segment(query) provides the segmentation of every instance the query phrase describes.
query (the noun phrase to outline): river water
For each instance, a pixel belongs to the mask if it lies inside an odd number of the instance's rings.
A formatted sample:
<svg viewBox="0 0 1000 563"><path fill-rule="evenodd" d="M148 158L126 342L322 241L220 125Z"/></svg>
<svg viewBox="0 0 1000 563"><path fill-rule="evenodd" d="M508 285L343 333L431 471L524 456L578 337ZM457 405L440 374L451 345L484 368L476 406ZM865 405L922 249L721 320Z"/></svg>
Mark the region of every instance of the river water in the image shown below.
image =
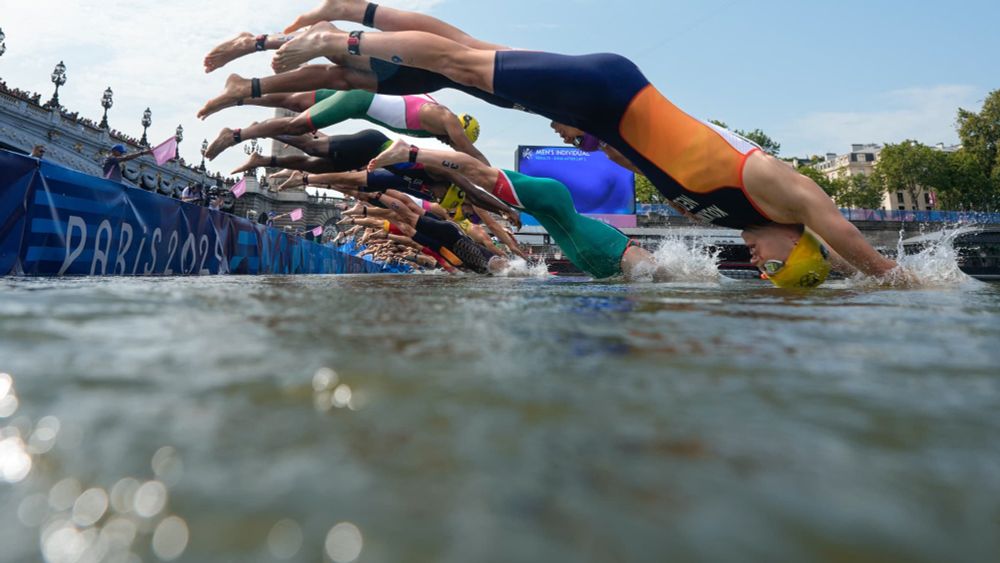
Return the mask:
<svg viewBox="0 0 1000 563"><path fill-rule="evenodd" d="M759 282L600 283L571 278L412 275L176 278L1 279L0 295L0 467L0 561L446 561L997 561L1000 549L1000 285L953 279L922 289L888 289L842 280L808 293L786 292Z"/></svg>

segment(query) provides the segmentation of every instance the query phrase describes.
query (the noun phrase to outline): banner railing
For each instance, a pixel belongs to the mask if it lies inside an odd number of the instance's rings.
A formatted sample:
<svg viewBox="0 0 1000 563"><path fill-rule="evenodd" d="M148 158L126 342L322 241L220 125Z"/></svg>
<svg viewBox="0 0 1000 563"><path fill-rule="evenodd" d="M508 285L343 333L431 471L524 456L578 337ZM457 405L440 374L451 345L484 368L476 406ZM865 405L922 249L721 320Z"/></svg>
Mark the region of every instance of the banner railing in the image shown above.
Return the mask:
<svg viewBox="0 0 1000 563"><path fill-rule="evenodd" d="M320 244L219 211L197 206L10 152L0 151L0 275L191 275L240 274L375 273L400 271L394 268L337 251L334 247Z"/></svg>

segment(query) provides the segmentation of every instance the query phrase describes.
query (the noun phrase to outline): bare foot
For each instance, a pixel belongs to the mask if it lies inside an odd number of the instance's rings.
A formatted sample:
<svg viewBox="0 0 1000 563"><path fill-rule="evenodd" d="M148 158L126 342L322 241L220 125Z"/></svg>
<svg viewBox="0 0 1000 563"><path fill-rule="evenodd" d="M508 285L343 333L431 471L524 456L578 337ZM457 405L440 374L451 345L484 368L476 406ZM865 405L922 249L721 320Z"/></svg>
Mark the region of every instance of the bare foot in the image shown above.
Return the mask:
<svg viewBox="0 0 1000 563"><path fill-rule="evenodd" d="M299 16L284 32L287 33L310 26L323 21L343 20L361 22L367 5L367 0L324 0L320 6Z"/></svg>
<svg viewBox="0 0 1000 563"><path fill-rule="evenodd" d="M359 203L357 203L351 209L344 210L344 214L349 215L361 215L365 207Z"/></svg>
<svg viewBox="0 0 1000 563"><path fill-rule="evenodd" d="M205 157L210 160L212 160L222 152L236 144L233 135L234 131L229 128L223 128L218 136L209 146L205 153Z"/></svg>
<svg viewBox="0 0 1000 563"><path fill-rule="evenodd" d="M307 31L286 43L277 51L272 60L272 68L277 73L285 72L294 69L315 58L324 56L325 52L332 49L334 55L341 53L336 49L336 45L346 45L346 34L328 22L322 22L314 25Z"/></svg>
<svg viewBox="0 0 1000 563"><path fill-rule="evenodd" d="M216 47L205 57L204 62L205 72L210 73L238 58L246 55L255 52L256 39L254 35L248 32L242 32L234 38L224 42Z"/></svg>
<svg viewBox="0 0 1000 563"><path fill-rule="evenodd" d="M282 179L286 179L290 178L295 171L287 169L282 169L273 173L269 174L269 178L277 180ZM267 163L270 164L270 162Z"/></svg>
<svg viewBox="0 0 1000 563"><path fill-rule="evenodd" d="M397 139L392 145L369 162L367 169L370 173L379 168L408 161L411 147L408 143L401 139Z"/></svg>
<svg viewBox="0 0 1000 563"><path fill-rule="evenodd" d="M304 185L302 172L293 172L283 183L278 186L277 190L282 191L284 190L302 186Z"/></svg>
<svg viewBox="0 0 1000 563"><path fill-rule="evenodd" d="M270 158L259 154L252 154L246 162L241 166L233 170L231 174L235 175L235 174L266 166L269 162Z"/></svg>
<svg viewBox="0 0 1000 563"><path fill-rule="evenodd" d="M235 106L241 100L251 96L251 81L236 74L231 74L227 79L222 93L218 96L208 101L202 109L197 113L197 117L203 120L209 116L225 108Z"/></svg>

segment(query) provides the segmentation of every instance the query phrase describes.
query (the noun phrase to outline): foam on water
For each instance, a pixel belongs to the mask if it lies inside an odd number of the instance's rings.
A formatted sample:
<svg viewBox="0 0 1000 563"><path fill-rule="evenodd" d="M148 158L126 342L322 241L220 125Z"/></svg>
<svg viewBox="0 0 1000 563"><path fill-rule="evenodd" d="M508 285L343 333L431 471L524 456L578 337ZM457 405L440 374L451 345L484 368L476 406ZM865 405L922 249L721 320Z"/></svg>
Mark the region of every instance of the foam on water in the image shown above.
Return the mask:
<svg viewBox="0 0 1000 563"><path fill-rule="evenodd" d="M509 258L507 267L502 271L496 275L499 277L522 278L545 278L550 276L548 264L543 260L535 262L528 262L521 258L515 256Z"/></svg>
<svg viewBox="0 0 1000 563"><path fill-rule="evenodd" d="M928 288L953 288L976 284L975 280L961 271L958 264L958 254L954 247L954 241L958 236L967 232L968 225L956 225L942 229L939 233L940 238L926 242L924 248L916 254L907 255L904 248L902 231L897 246L897 262L900 266L882 278L867 277L860 274L848 281L851 286L861 287L882 286Z"/></svg>
<svg viewBox="0 0 1000 563"><path fill-rule="evenodd" d="M699 239L688 240L678 237L668 237L663 239L653 254L655 263L647 271L641 271L638 279L651 279L655 270L668 272L670 282L719 282L720 276L717 265L719 250L709 246L703 241Z"/></svg>

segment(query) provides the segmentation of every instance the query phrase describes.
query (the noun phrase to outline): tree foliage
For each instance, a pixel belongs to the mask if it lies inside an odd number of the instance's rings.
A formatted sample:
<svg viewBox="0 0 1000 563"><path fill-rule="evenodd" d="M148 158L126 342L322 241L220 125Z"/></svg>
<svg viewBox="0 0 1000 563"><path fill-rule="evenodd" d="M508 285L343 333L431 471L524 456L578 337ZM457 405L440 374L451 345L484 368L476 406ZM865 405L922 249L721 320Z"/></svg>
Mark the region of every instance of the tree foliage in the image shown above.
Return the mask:
<svg viewBox="0 0 1000 563"><path fill-rule="evenodd" d="M951 163L953 179L956 183L947 194L948 201L959 208L977 208L983 210L993 210L1000 209L1000 90L995 90L988 95L979 113L959 108L957 126L963 148L953 156Z"/></svg>
<svg viewBox="0 0 1000 563"><path fill-rule="evenodd" d="M880 185L867 176L859 174L846 179L839 180L841 184L839 197L835 200L843 207L862 209L876 209L881 208L885 191Z"/></svg>
<svg viewBox="0 0 1000 563"><path fill-rule="evenodd" d="M636 201L640 203L649 203L658 204L666 201L662 194L655 188L650 180L646 177L642 175L636 174L635 179L635 191Z"/></svg>
<svg viewBox="0 0 1000 563"><path fill-rule="evenodd" d="M941 191L947 190L949 177L948 171L947 154L912 140L907 140L901 143L886 145L882 150L871 179L882 192L904 192L909 194L912 201L916 202L921 189Z"/></svg>

